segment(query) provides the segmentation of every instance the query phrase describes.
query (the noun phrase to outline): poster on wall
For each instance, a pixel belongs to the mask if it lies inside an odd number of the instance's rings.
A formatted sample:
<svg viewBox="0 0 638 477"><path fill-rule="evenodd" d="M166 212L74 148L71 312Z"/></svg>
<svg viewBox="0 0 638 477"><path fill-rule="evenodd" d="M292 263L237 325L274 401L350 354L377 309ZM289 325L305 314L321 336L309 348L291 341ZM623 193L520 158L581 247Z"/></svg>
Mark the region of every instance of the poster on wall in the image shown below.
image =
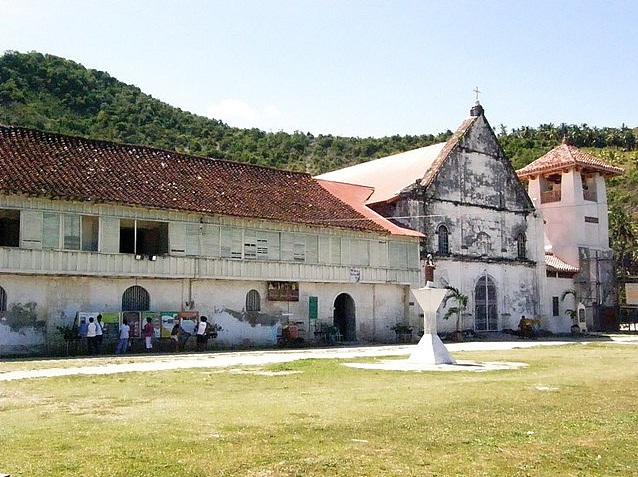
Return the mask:
<svg viewBox="0 0 638 477"><path fill-rule="evenodd" d="M270 281L268 284L267 300L272 301L282 301L295 302L299 301L299 286L298 282L290 282Z"/></svg>
<svg viewBox="0 0 638 477"><path fill-rule="evenodd" d="M638 305L638 283L625 283L626 299L626 305Z"/></svg>
<svg viewBox="0 0 638 477"><path fill-rule="evenodd" d="M106 341L116 341L119 337L120 317L120 313L114 313L105 312L101 313L102 317L103 329L103 339Z"/></svg>
<svg viewBox="0 0 638 477"><path fill-rule="evenodd" d="M141 313L134 311L126 311L122 313L122 320L126 319L130 327L129 336L131 338L141 338Z"/></svg>
<svg viewBox="0 0 638 477"><path fill-rule="evenodd" d="M173 327L176 322L179 322L179 312L160 312L160 319L161 323L160 336L163 338L168 338L171 336L171 332Z"/></svg>
<svg viewBox="0 0 638 477"><path fill-rule="evenodd" d="M182 329L188 333L193 334L195 333L195 331L199 317L199 311L183 311L179 313L179 318L181 321L181 325Z"/></svg>

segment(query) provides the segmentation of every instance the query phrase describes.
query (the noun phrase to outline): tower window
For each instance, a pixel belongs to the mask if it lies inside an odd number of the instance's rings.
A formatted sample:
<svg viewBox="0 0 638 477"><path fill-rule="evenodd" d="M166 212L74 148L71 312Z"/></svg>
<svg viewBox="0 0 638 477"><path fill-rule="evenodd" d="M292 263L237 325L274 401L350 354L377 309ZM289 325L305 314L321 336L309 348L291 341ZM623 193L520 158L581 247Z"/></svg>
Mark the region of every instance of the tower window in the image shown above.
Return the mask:
<svg viewBox="0 0 638 477"><path fill-rule="evenodd" d="M527 258L526 247L526 237L524 233L519 233L517 239L517 255L519 259L525 259Z"/></svg>

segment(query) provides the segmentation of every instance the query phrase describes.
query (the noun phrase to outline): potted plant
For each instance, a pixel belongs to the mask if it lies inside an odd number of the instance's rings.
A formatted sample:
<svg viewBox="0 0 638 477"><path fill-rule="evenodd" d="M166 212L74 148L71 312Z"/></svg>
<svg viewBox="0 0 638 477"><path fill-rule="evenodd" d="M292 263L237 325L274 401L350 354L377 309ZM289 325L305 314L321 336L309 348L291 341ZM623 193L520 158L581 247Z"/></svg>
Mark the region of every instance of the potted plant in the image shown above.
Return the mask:
<svg viewBox="0 0 638 477"><path fill-rule="evenodd" d="M391 328L396 334L397 342L402 343L408 343L412 341L413 327L406 324L401 323L397 323Z"/></svg>
<svg viewBox="0 0 638 477"><path fill-rule="evenodd" d="M450 300L455 300L455 306L450 307L446 312L443 318L447 320L452 316L456 316L456 329L452 336L453 341L463 341L463 333L461 327L461 317L467 306L468 300L468 296L461 293L460 290L452 286L446 286L448 293L443 301L443 305L445 308Z"/></svg>

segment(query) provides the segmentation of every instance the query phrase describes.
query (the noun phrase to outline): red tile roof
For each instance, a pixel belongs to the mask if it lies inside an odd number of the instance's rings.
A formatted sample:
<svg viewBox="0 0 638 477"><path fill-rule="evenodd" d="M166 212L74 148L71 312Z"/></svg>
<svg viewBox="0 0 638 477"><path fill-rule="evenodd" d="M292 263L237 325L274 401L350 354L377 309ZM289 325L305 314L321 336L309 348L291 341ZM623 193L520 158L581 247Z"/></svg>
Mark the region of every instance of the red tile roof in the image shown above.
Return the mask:
<svg viewBox="0 0 638 477"><path fill-rule="evenodd" d="M545 254L545 260L546 266L549 271L559 272L578 273L579 269L565 262L556 256L551 254Z"/></svg>
<svg viewBox="0 0 638 477"><path fill-rule="evenodd" d="M19 194L65 200L104 202L158 209L169 209L206 214L224 215L388 233L383 227L366 217L332 195L307 174L286 171L246 164L186 155L144 146L120 144L44 132L27 128L0 126L0 193Z"/></svg>
<svg viewBox="0 0 638 477"><path fill-rule="evenodd" d="M612 165L592 155L578 149L577 147L563 143L550 151L546 154L523 168L517 171L519 178L526 178L535 174L552 172L563 169L573 167L580 167L584 169L610 175L621 175L624 171L623 169Z"/></svg>
<svg viewBox="0 0 638 477"><path fill-rule="evenodd" d="M424 237L423 233L407 228L401 227L387 219L365 205L367 201L374 191L374 188L365 186L317 179L320 185L331 193L363 215L369 218L386 229L393 235L399 235L417 237Z"/></svg>

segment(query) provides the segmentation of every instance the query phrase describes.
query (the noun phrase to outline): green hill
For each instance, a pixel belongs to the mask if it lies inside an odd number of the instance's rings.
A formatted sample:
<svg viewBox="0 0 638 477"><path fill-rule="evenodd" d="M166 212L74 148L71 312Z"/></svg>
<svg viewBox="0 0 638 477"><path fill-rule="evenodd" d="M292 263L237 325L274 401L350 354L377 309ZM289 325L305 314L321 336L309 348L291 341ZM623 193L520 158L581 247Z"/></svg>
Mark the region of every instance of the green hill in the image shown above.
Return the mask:
<svg viewBox="0 0 638 477"><path fill-rule="evenodd" d="M123 142L148 145L201 155L309 172L314 174L446 140L452 133L394 136L379 138L358 138L296 132L291 134L282 132L268 133L258 129L244 129L231 127L220 121L196 115L171 106L144 93L137 87L123 83L104 72L88 69L77 63L60 57L35 53L6 52L0 59L0 123L33 127L43 130ZM614 247L621 256L624 252L618 247L627 247L632 260L638 257L637 224L629 217L638 215L638 143L636 130L628 128L591 127L587 125L547 124L536 127L523 127L509 131L502 125L496 128L504 149L516 168L522 167L554 147L564 136L572 143L625 168L626 176L610 181L609 193Z"/></svg>

